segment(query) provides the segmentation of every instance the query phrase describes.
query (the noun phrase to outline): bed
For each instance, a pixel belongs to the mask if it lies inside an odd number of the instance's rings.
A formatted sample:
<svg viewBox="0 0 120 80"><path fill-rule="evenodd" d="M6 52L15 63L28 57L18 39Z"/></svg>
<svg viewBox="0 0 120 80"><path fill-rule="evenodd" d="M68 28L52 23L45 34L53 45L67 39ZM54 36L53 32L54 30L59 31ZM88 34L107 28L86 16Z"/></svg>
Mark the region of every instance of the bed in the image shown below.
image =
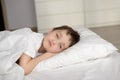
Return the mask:
<svg viewBox="0 0 120 80"><path fill-rule="evenodd" d="M69 53L62 53L58 55L57 56L44 61L37 65L35 69L31 74L24 76L24 72L22 68L18 65L16 63L17 60L21 55L24 49L24 47L20 48L20 46L25 46L24 44L24 40L23 38L25 34L28 34L32 32L31 29L27 28L23 28L23 29L13 31L13 32L8 31L4 31L0 32L0 80L108 80L120 80L120 54L117 50L115 47L115 49L108 46L109 47L105 46L105 50L107 49L107 52L103 54L102 54L97 52L97 56L96 53L92 54L92 56L91 56L88 54L84 55L79 53L80 57L73 55L71 57L71 55L74 51L75 53L77 52L73 50L71 54L70 52L70 56ZM76 29L82 33L81 38L81 42L84 42L84 39L88 42L86 43L89 44L92 41L90 40L95 40L93 39L94 37L96 41L98 39L95 37L99 37L100 36L93 37L93 35L98 35L96 34L87 28L80 27ZM103 49L102 53L103 53L104 49L103 48L105 43L101 43L99 40L93 43L92 44L92 45L97 43L98 45L98 41L100 45L102 44L102 47L98 47L102 49ZM94 51L92 48L92 52L94 52L95 49L100 52L96 47L99 45L95 46ZM109 51L108 47L113 50L111 51L112 50ZM108 51L111 52L110 54L105 54L109 52ZM80 53L80 49L79 49L81 46L78 47ZM17 43L13 44L13 41ZM87 39L86 38L86 33L87 35ZM87 49L88 49L88 45L87 45ZM84 52L86 52L86 48L85 50ZM87 52L87 53L91 51L91 50ZM70 59L74 57L74 59ZM72 48L68 49L71 50ZM89 43L87 40L89 40ZM112 47L114 47L113 44ZM75 61L79 60L78 61L78 62ZM14 35L14 39L13 37ZM89 35L89 39L88 38ZM89 47L91 47L90 45ZM76 48L75 46L74 48ZM82 50L83 51L83 47ZM89 33L90 32L92 33Z"/></svg>

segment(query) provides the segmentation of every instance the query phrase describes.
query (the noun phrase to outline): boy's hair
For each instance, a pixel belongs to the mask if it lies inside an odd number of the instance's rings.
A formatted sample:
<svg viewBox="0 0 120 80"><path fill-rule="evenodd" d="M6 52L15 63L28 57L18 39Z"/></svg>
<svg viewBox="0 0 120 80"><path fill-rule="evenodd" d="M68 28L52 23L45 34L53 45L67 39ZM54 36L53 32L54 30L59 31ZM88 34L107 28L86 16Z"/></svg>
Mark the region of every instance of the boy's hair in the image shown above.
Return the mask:
<svg viewBox="0 0 120 80"><path fill-rule="evenodd" d="M71 36L71 43L69 47L75 44L80 40L80 36L78 32L74 30L69 26L65 25L62 26L53 28L53 30L67 30L67 34Z"/></svg>

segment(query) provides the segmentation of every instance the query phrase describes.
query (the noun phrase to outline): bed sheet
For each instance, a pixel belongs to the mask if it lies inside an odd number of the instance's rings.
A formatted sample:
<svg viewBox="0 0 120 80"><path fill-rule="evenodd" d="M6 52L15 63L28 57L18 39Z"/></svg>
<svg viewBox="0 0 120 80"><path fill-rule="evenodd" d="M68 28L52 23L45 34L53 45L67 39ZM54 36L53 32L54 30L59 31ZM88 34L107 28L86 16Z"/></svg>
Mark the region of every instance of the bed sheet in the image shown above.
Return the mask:
<svg viewBox="0 0 120 80"><path fill-rule="evenodd" d="M86 62L82 63L78 63L76 64L63 67L60 67L55 69L49 70L38 72L33 72L30 74L26 76L25 75L25 80L120 80L120 53L118 53L117 51L108 56L104 58L99 59Z"/></svg>

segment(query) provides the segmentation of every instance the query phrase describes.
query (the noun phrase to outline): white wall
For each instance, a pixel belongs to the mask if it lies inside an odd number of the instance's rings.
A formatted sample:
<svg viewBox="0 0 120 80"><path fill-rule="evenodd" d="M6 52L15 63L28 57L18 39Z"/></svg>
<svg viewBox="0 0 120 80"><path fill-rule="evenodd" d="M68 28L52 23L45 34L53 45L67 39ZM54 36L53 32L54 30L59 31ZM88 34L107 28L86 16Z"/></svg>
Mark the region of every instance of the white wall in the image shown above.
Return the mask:
<svg viewBox="0 0 120 80"><path fill-rule="evenodd" d="M103 26L116 25L120 25L120 0L84 0L85 2L84 1L85 5L84 4L85 8L85 25L88 27L98 27Z"/></svg>
<svg viewBox="0 0 120 80"><path fill-rule="evenodd" d="M36 11L37 15L37 25L39 30L38 31L40 30L43 31L52 27L54 27L64 25L79 25L84 26L84 17L83 4L83 0L35 0Z"/></svg>
<svg viewBox="0 0 120 80"><path fill-rule="evenodd" d="M63 24L72 25L78 25L88 27L97 27L104 26L115 25L119 25L120 23L120 0L35 0L36 11L37 17L37 24L39 31L42 31L47 29L51 27L58 26Z"/></svg>
<svg viewBox="0 0 120 80"><path fill-rule="evenodd" d="M35 27L36 25L36 20L35 11L34 4L34 0L4 0L5 5L6 9L7 19L8 24L7 28L11 30L14 29L16 29L26 27Z"/></svg>

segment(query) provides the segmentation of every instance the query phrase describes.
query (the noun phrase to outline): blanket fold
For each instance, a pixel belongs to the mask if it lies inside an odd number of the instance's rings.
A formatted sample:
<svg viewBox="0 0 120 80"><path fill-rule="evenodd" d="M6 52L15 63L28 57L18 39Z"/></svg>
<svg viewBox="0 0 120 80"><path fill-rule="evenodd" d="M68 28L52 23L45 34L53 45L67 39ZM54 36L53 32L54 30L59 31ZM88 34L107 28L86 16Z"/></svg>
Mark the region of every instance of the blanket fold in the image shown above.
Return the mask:
<svg viewBox="0 0 120 80"><path fill-rule="evenodd" d="M32 32L31 29L27 28L22 28L24 29L21 29L13 31L4 31L0 32L0 80L22 80L24 79L24 71L20 66L16 64L16 62L20 57L24 51L26 47L27 43L26 45L26 39L25 37ZM18 78L19 76L19 79Z"/></svg>

